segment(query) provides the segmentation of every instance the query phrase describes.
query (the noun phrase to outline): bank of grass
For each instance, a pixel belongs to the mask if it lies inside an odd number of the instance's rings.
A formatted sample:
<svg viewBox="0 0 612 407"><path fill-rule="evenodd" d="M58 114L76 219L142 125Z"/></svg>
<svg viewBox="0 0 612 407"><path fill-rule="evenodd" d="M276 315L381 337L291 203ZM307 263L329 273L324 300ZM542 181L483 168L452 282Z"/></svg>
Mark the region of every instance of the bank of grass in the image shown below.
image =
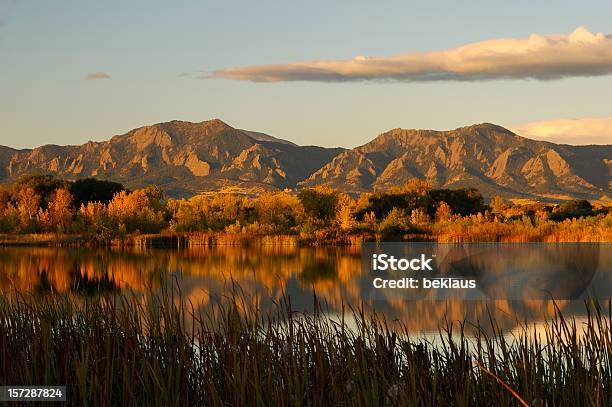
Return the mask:
<svg viewBox="0 0 612 407"><path fill-rule="evenodd" d="M601 243L612 242L612 216L602 217L586 217L570 219L560 222L545 221L538 223L526 218L509 223L495 222L483 222L476 219L461 219L453 221L434 224L428 230L428 234L435 237L435 241L456 243L469 242L546 242L550 243L567 242L585 242L592 243L597 242Z"/></svg>
<svg viewBox="0 0 612 407"><path fill-rule="evenodd" d="M535 224L528 220L517 221L510 223L483 221L476 218L462 218L444 222L418 224L405 229L383 231L375 229L365 229L343 230L334 227L314 231L309 233L281 234L263 234L243 232L212 231L188 232L163 231L159 233L134 233L104 242L98 240L93 235L39 234L0 234L0 247L5 246L128 246L161 247L218 246L314 246L358 246L367 241L422 241L448 243L493 242L535 242L558 243L566 242L587 243L612 243L612 215L603 218L582 218L556 222L547 221L540 224Z"/></svg>
<svg viewBox="0 0 612 407"><path fill-rule="evenodd" d="M66 385L69 405L394 405L547 405L612 405L612 336L610 328L611 309L603 310L596 304L587 304L587 322L580 326L558 314L537 334L526 328L512 340L493 326L468 337L463 325L441 330L438 344L412 339L405 325L355 310L349 312L357 321L356 326L327 319L321 313L293 314L287 300L279 305L276 313L263 315L256 310L246 310L239 298L233 298L206 313L193 313L175 293L165 293L146 304L131 295L110 296L86 299L59 295L40 297L5 295L0 298L0 383L16 385Z"/></svg>

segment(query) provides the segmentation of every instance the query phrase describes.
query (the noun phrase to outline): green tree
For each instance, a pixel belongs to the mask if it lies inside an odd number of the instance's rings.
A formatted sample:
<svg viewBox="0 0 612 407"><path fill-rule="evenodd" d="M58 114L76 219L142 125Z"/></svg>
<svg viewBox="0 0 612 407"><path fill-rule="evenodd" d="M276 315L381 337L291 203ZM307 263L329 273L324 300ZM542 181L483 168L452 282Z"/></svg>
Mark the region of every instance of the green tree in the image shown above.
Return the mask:
<svg viewBox="0 0 612 407"><path fill-rule="evenodd" d="M47 208L48 204L53 197L55 190L62 188L69 188L69 182L56 178L53 175L36 174L22 176L11 186L15 192L25 188L31 188L39 197L39 203L42 208Z"/></svg>
<svg viewBox="0 0 612 407"><path fill-rule="evenodd" d="M329 221L335 217L338 203L338 192L331 188L327 187L316 187L301 190L298 195L298 197L304 209L306 215L313 218L324 221Z"/></svg>
<svg viewBox="0 0 612 407"><path fill-rule="evenodd" d="M111 201L115 194L125 189L122 184L110 181L98 180L94 178L88 178L75 181L70 185L70 191L73 196L73 203L76 208L80 208L82 204L86 205L90 202L101 202L105 204Z"/></svg>
<svg viewBox="0 0 612 407"><path fill-rule="evenodd" d="M429 193L430 200L428 204L428 211L431 216L434 216L438 204L443 201L449 205L454 213L464 216L480 213L484 213L487 208L484 204L484 199L480 192L474 188L468 188L466 189L453 189L455 190L443 189L431 190Z"/></svg>
<svg viewBox="0 0 612 407"><path fill-rule="evenodd" d="M577 218L582 217L589 216L593 214L593 208L591 204L586 200L574 200L562 204L553 210L552 214L549 218L555 221L561 221L565 219L572 218Z"/></svg>

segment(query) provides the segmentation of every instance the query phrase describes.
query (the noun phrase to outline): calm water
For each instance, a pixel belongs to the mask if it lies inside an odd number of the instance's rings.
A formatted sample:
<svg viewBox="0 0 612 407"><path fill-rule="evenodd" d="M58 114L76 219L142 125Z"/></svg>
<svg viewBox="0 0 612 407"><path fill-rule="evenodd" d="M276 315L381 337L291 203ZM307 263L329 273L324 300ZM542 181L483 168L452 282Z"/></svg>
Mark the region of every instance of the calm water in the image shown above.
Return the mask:
<svg viewBox="0 0 612 407"><path fill-rule="evenodd" d="M17 248L0 248L0 290L15 290L43 295L55 292L73 292L85 296L102 291L117 292L121 290L131 290L140 294L145 302L150 292L158 292L165 286L176 284L180 286L184 299L203 311L212 304L222 300L238 289L249 307L258 307L265 312L269 310L287 294L295 310L311 310L315 293L329 314L338 314L348 305L363 305L367 313L375 311L391 320L400 319L414 332L432 332L454 320L488 321L490 313L501 327L509 332L522 322L539 323L554 313L553 302L527 299L499 300L441 300L424 296L420 302L391 295L387 298L375 300L371 287L372 276L363 272L359 248L236 247L220 246L215 248L121 250L109 249ZM582 255L587 258L590 287L599 290L597 296L610 298L612 283L612 245L597 245L595 250L591 247ZM557 303L565 315L579 317L584 314L584 294L577 293L572 300L562 300ZM540 262L522 261L520 275L526 286L543 274ZM479 277L493 292L502 288L509 283L507 278L493 278L489 274ZM493 271L498 258L495 251L478 261ZM559 279L568 279L567 273L558 275ZM548 273L546 278L554 280L557 276Z"/></svg>

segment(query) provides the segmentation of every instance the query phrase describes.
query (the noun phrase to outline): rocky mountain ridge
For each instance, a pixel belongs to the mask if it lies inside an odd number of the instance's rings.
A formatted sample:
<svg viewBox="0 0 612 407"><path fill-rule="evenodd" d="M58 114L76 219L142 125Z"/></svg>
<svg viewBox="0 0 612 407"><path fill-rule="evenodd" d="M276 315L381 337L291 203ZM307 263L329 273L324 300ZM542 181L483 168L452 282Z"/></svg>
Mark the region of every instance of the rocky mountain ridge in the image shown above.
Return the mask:
<svg viewBox="0 0 612 407"><path fill-rule="evenodd" d="M70 179L93 177L121 182L132 189L154 183L159 185L171 196L188 196L202 192L226 190L254 193L270 190L327 185L351 192L378 190L400 185L415 177L428 179L434 187L452 188L476 187L489 197L498 194L506 196L556 200L578 198L606 200L612 198L612 145L582 146L560 145L521 137L502 127L486 123L445 131L394 129L381 134L365 145L352 149L302 146L258 132L236 129L217 119L197 123L174 121L141 127L103 142L91 142L78 146L47 145L32 149L19 150L0 146L0 183L7 183L29 173L48 173Z"/></svg>

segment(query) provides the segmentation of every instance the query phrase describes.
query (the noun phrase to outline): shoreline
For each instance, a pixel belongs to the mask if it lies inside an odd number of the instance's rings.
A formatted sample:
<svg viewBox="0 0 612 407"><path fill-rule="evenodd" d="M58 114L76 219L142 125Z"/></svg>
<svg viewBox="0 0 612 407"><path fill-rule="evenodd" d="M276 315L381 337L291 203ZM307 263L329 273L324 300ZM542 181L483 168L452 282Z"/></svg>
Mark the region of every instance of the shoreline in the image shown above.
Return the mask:
<svg viewBox="0 0 612 407"><path fill-rule="evenodd" d="M327 237L295 235L264 235L234 234L218 232L200 232L182 233L168 232L153 234L135 234L129 235L122 239L116 238L107 243L101 243L91 236L72 234L67 235L47 234L0 234L0 248L5 247L157 247L176 248L226 246L255 246L335 247L358 246L365 242L374 241L432 242L439 243L612 243L612 239L586 235L581 238L575 238L571 235L563 237L554 235L533 236L515 235L487 236L483 239L475 239L473 235L411 233L407 234L386 235L369 233L353 234L345 234Z"/></svg>

